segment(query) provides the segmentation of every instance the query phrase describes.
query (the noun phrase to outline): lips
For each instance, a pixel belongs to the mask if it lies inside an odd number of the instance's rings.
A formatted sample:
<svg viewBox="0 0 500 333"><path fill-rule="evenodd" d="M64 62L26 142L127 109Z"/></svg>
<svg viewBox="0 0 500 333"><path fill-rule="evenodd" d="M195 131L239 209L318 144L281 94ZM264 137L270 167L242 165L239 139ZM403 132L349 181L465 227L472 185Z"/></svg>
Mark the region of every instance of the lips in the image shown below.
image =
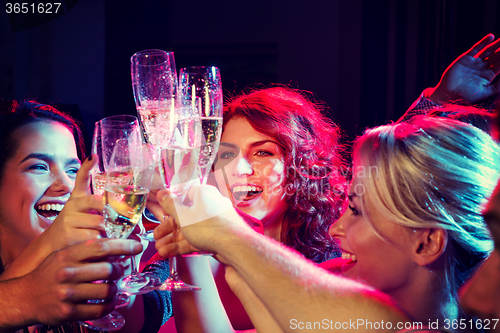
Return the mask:
<svg viewBox="0 0 500 333"><path fill-rule="evenodd" d="M260 186L252 185L236 185L231 188L231 192L235 200L240 202L245 201L249 201L254 199L258 197L263 191L263 190Z"/></svg>

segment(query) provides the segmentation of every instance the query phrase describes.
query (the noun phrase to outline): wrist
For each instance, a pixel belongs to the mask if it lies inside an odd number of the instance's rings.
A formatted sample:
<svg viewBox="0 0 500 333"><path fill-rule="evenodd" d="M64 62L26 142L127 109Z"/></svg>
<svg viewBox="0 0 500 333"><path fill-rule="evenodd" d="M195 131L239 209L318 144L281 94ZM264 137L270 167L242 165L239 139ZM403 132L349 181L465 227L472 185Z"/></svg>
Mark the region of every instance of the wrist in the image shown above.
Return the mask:
<svg viewBox="0 0 500 333"><path fill-rule="evenodd" d="M425 89L423 93L423 96L432 102L440 105L445 103L451 100L451 96L447 93L442 91L438 83L438 85L437 86Z"/></svg>

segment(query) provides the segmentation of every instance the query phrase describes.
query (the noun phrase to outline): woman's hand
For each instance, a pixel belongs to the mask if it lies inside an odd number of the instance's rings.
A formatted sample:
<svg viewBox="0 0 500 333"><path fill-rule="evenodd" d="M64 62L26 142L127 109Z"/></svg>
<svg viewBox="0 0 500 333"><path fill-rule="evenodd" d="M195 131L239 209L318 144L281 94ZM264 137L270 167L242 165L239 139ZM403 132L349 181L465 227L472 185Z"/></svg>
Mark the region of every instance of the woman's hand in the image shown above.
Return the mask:
<svg viewBox="0 0 500 333"><path fill-rule="evenodd" d="M52 245L52 251L82 242L100 238L101 231L104 231L103 217L98 214L94 214L91 212L102 212L104 207L103 201L101 196L93 195L89 195L91 171L97 161L94 155L85 160L77 174L75 182L75 186L67 203L54 221L40 237L48 238Z"/></svg>
<svg viewBox="0 0 500 333"><path fill-rule="evenodd" d="M188 196L191 204L187 205L174 195L164 190L156 192L157 206L148 204L148 207L160 221L164 214L169 216L160 226L155 229L156 248L161 256L169 256L190 253L199 249L216 253L217 246L213 244L223 237L244 232L253 232L232 206L231 201L221 195L215 187L206 185L191 187ZM176 242L172 237L173 224L173 218L182 229Z"/></svg>
<svg viewBox="0 0 500 333"><path fill-rule="evenodd" d="M494 34L489 34L484 37L467 51L458 57L444 72L437 86L429 89L426 97L436 103L442 103L461 99L471 103L485 99L496 94L500 93L500 81L491 84L494 79L500 72L500 39L494 40Z"/></svg>

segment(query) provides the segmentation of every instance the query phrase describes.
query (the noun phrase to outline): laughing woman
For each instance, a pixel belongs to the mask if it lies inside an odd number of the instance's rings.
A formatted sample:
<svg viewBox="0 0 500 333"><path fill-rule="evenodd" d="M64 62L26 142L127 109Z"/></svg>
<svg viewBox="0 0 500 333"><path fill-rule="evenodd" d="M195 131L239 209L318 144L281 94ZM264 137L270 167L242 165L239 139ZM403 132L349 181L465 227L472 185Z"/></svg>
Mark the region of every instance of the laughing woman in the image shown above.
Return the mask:
<svg viewBox="0 0 500 333"><path fill-rule="evenodd" d="M391 296L414 320L426 323L438 321L444 327L461 315L457 304L458 290L488 256L493 248L493 243L481 213L498 179L500 158L497 144L484 132L461 122L443 118L416 117L407 122L377 127L368 131L356 141L353 159L353 178L349 193L349 210L330 228L330 234L339 242L345 262L340 272L343 276L362 281Z"/></svg>
<svg viewBox="0 0 500 333"><path fill-rule="evenodd" d="M82 167L80 162L83 158L83 142L80 129L73 119L50 106L31 101L2 106L0 115L0 281L24 276L32 271L53 252L86 241L99 238L103 227L103 217L91 211L102 211L103 207L102 197L87 194L89 184L88 177L94 162L90 158L85 160ZM146 320L157 315L148 308L161 308L166 317L171 313L170 296L154 292L144 296L137 297L133 303L134 307L123 314L127 319L127 326L123 330L129 332L138 332L142 329L147 332L159 329L163 318L159 316L153 320ZM87 330L74 323L54 327L40 324L50 324L45 322L29 323L39 325L42 332L81 332ZM103 284L105 290L107 309L113 304L113 299L116 289ZM145 311L139 312L135 309L144 307ZM157 325L153 329L147 325ZM57 295L63 298L68 295ZM96 307L105 307L97 304ZM0 309L1 318L3 309Z"/></svg>

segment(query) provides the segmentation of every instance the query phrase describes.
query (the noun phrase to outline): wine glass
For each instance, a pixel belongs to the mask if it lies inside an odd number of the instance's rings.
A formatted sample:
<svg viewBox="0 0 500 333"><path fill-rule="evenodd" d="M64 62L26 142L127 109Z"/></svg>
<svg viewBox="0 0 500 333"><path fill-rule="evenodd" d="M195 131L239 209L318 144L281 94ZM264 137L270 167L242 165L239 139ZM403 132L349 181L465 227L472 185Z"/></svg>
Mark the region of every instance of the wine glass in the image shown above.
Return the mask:
<svg viewBox="0 0 500 333"><path fill-rule="evenodd" d="M104 211L105 230L108 237L113 238L127 238L141 219L151 185L154 171L155 155L153 148L142 142L133 142L126 139L121 139L116 142L114 151L107 172L104 199L105 204ZM136 294L141 294L151 291L151 287L162 285L160 279L153 274L137 272L135 260L131 259L133 273L120 279L118 283L119 290L129 295Z"/></svg>
<svg viewBox="0 0 500 333"><path fill-rule="evenodd" d="M106 172L108 168L115 144L119 139L127 139L134 143L141 142L141 137L139 125L137 117L129 115L117 115L106 117L95 123L92 144L91 153L96 155L98 162L92 171L92 189L94 194L100 195L104 195L106 180ZM123 317L116 311L114 311L103 317L93 320L87 320L78 322L83 326L97 330L112 331L120 329L124 325L125 321ZM126 294L118 292L119 300L117 304L117 308L126 305L131 301ZM89 302L101 302L98 300L93 300ZM101 283L105 281L96 281L96 283Z"/></svg>
<svg viewBox="0 0 500 333"><path fill-rule="evenodd" d="M173 124L172 135L157 136L161 149L161 156L160 160L164 171L165 181L170 191L178 196L181 200L185 200L188 191L191 186L201 183L201 171L199 166L200 148L202 133L200 116L197 108L190 105L185 106L179 106L171 115L170 124ZM169 257L170 272L170 276L158 289L164 290L179 291L199 290L201 288L184 283L179 277L177 270L177 257ZM174 240L177 240L178 227L174 220L173 233Z"/></svg>
<svg viewBox="0 0 500 333"><path fill-rule="evenodd" d="M160 117L168 118L170 113L175 107L175 100L177 89L177 75L175 66L174 53L156 49L139 51L131 57L131 74L134 97L142 129L147 142L151 144L156 148L157 143L156 134L158 131L169 130L157 126Z"/></svg>
<svg viewBox="0 0 500 333"><path fill-rule="evenodd" d="M184 106L191 105L196 108L200 116L202 127L202 139L200 149L200 156L199 160L201 183L206 184L211 169L219 147L222 129L223 95L220 74L220 70L216 67L194 66L182 68L179 75L179 105ZM212 255L211 253L202 251L184 255L186 257L202 255Z"/></svg>
<svg viewBox="0 0 500 333"><path fill-rule="evenodd" d="M95 123L91 152L97 156L98 162L92 171L92 188L94 194L103 195L106 179L106 171L108 167L116 141L122 139L127 139L135 143L141 142L141 136L139 124L137 117L130 115L114 115L102 119Z"/></svg>
<svg viewBox="0 0 500 333"><path fill-rule="evenodd" d="M223 95L221 83L220 72L218 68L214 66L209 67L199 66L181 68L179 76L179 103L181 107L185 107L189 105L196 106L200 116L202 127L202 140L200 148L200 156L199 161L202 183L206 183L219 146L222 129Z"/></svg>

